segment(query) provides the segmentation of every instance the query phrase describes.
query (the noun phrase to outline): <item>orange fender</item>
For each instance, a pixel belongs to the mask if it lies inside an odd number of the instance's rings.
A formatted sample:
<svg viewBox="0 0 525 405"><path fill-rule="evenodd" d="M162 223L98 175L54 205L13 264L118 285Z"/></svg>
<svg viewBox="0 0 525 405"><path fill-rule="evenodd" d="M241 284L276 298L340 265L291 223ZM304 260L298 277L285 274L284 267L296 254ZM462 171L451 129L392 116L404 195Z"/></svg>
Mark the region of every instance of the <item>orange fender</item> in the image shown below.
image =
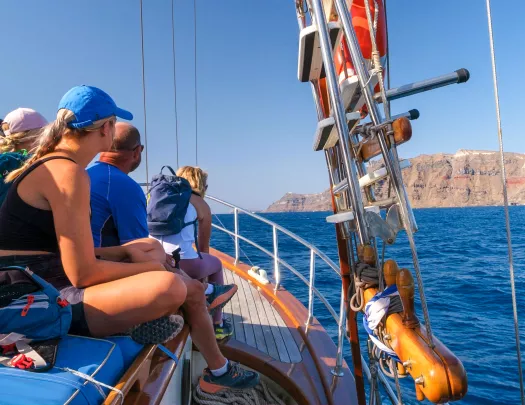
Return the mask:
<svg viewBox="0 0 525 405"><path fill-rule="evenodd" d="M403 363L408 361L411 365L406 369L413 379L422 378L422 384L416 385L416 393L420 400L422 395L434 403L442 403L459 400L465 396L468 386L466 372L460 360L441 342L436 337L432 338L435 345L433 349L428 346L426 333L424 327L408 328L403 325L401 314L391 314L386 321L386 331L391 336L390 345ZM365 302L369 301L378 291L374 288L370 288L364 291Z"/></svg>

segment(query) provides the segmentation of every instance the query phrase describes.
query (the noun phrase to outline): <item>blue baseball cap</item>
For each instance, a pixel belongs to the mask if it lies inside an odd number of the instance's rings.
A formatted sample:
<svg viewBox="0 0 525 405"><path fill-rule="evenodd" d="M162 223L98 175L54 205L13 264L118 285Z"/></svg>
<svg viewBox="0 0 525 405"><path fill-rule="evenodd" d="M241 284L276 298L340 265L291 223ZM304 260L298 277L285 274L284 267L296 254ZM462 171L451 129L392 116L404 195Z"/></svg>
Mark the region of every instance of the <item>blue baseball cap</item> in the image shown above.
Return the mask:
<svg viewBox="0 0 525 405"><path fill-rule="evenodd" d="M77 129L86 127L91 125L97 121L112 116L116 116L128 120L132 120L133 116L129 111L119 108L111 97L101 89L92 86L83 85L72 88L63 96L59 104L58 109L67 109L73 112L76 118L74 121L68 123L68 126Z"/></svg>

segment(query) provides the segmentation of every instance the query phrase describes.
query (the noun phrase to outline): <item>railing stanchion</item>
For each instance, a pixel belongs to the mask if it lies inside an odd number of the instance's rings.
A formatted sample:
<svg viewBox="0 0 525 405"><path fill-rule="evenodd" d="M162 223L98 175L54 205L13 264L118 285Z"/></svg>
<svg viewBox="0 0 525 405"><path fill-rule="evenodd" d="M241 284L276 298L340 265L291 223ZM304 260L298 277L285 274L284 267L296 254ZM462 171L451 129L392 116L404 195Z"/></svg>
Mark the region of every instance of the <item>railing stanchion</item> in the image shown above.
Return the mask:
<svg viewBox="0 0 525 405"><path fill-rule="evenodd" d="M308 319L305 325L309 326L313 319L313 315L314 295L313 289L315 285L315 262L316 256L314 250L310 249L310 277L309 281L310 283L309 288L309 292L308 315Z"/></svg>
<svg viewBox="0 0 525 405"><path fill-rule="evenodd" d="M237 264L239 261L240 255L239 250L240 252L239 245L239 236L238 238L239 232L238 213L238 209L234 207L234 229L235 237L234 235L235 253L235 262L233 263Z"/></svg>
<svg viewBox="0 0 525 405"><path fill-rule="evenodd" d="M278 242L278 238L277 229L275 226L272 226L273 236L273 242L274 264L274 271L275 287L275 291L278 291L281 282L281 278L279 264Z"/></svg>
<svg viewBox="0 0 525 405"><path fill-rule="evenodd" d="M344 375L342 366L343 362L343 350L345 327L346 314L344 296L344 291L341 292L340 311L340 315L338 327L338 345L337 349L336 366L330 371L334 376L341 377Z"/></svg>

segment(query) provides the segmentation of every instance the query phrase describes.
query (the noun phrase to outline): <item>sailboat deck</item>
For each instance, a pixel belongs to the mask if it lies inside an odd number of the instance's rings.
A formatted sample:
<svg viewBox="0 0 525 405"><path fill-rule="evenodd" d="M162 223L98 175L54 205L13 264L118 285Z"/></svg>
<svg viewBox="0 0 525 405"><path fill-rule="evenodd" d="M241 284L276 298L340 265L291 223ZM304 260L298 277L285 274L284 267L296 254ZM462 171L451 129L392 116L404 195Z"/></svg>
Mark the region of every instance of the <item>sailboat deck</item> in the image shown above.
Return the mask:
<svg viewBox="0 0 525 405"><path fill-rule="evenodd" d="M254 285L225 268L224 273L225 283L238 285L238 292L224 308L223 312L225 316L230 318L234 326L234 334L232 338L248 345L282 363L296 363L301 362L302 358L300 351L290 331L281 316Z"/></svg>

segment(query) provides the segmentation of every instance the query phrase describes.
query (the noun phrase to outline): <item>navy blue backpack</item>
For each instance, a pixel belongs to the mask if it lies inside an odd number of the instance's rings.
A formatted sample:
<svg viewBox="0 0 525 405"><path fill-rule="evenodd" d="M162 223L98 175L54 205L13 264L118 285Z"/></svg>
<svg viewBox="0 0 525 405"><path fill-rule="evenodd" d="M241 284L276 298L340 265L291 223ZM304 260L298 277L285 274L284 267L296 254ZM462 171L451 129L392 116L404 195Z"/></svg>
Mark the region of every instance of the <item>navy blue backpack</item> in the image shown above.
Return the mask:
<svg viewBox="0 0 525 405"><path fill-rule="evenodd" d="M155 237L181 233L182 229L190 225L194 225L195 239L195 243L200 257L197 240L197 227L198 219L187 223L184 220L190 201L192 190L190 183L185 179L176 175L173 169L169 166L163 166L160 173L152 178L147 209L147 221L150 234ZM164 168L168 168L172 175L166 175L162 173Z"/></svg>

